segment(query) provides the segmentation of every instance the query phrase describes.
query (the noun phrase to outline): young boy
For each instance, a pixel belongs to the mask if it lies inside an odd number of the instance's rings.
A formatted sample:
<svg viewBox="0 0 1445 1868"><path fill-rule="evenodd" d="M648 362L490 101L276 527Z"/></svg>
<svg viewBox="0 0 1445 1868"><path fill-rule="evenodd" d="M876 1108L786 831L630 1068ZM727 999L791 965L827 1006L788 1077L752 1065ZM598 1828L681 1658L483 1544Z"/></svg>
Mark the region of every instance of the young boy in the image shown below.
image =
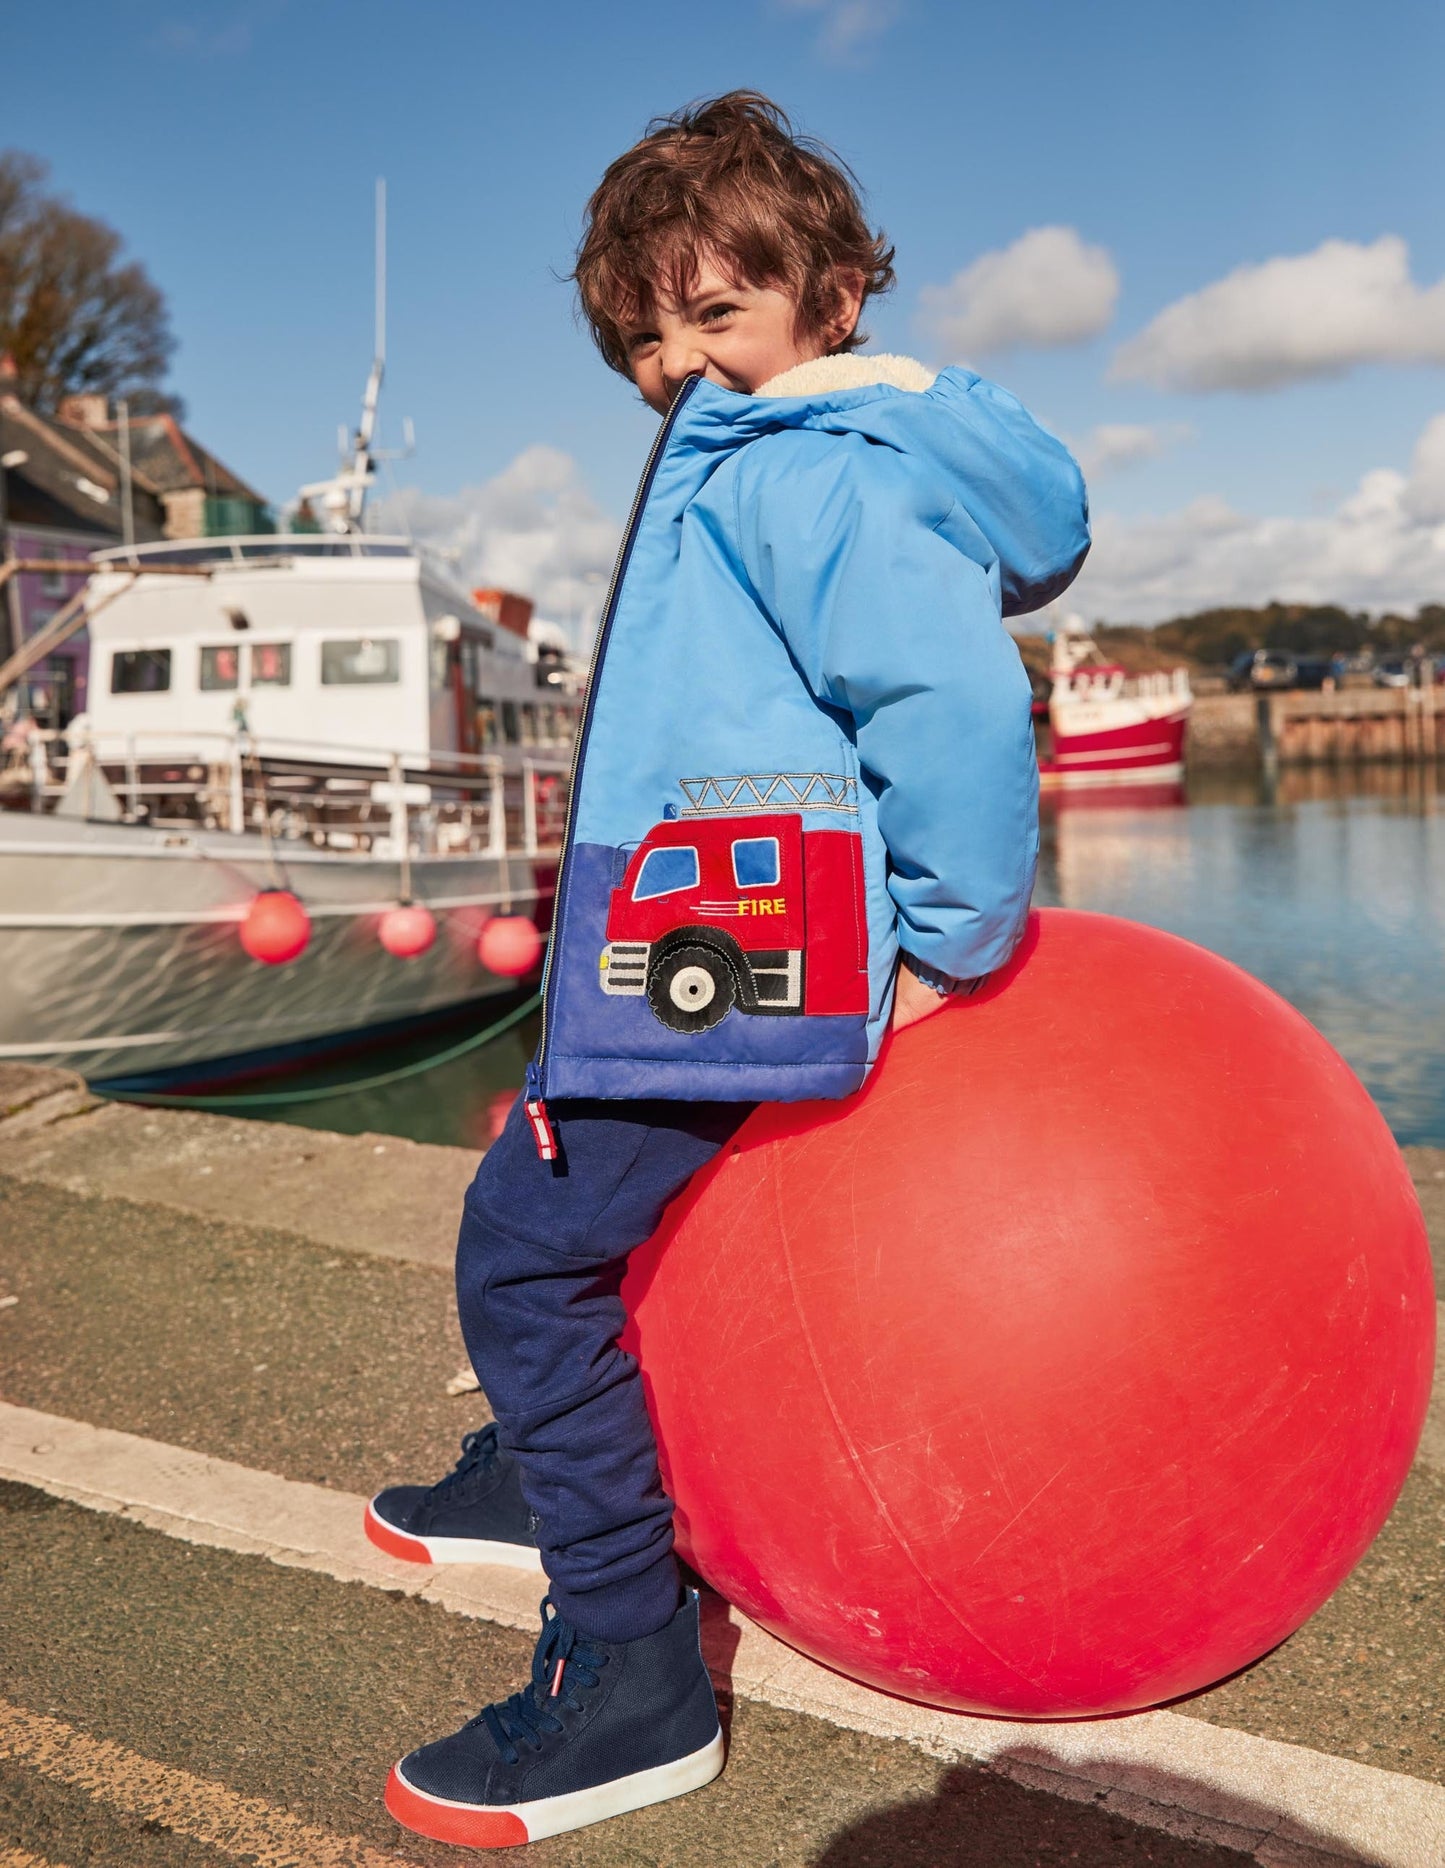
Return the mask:
<svg viewBox="0 0 1445 1868"><path fill-rule="evenodd" d="M961 369L935 374L904 358L852 356L863 302L892 284L891 249L867 225L848 175L760 95L736 92L662 121L610 167L591 201L575 279L599 350L664 420L642 480L598 634L546 971L542 1035L525 1096L468 1191L457 1256L462 1331L498 1424L466 1440L458 1469L434 1488L395 1488L371 1502L367 1530L386 1549L422 1560L539 1561L550 1585L530 1684L394 1768L386 1802L401 1823L438 1839L484 1847L531 1841L699 1787L723 1768L722 1736L699 1644L697 1595L682 1589L637 1364L618 1347L625 1259L758 1101L847 1096L864 1082L884 1038L1006 962L1025 924L1038 845L1029 683L999 616L1041 606L1068 585L1088 546L1084 489L1072 459L1010 396Z"/></svg>

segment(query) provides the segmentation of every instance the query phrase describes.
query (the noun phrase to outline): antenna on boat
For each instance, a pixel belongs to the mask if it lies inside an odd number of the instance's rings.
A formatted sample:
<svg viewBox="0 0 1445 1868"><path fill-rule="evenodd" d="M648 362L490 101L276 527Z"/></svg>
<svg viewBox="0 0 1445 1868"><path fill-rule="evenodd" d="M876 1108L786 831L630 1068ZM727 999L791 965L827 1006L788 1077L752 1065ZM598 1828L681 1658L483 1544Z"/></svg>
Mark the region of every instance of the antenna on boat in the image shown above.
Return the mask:
<svg viewBox="0 0 1445 1868"><path fill-rule="evenodd" d="M386 179L377 178L375 198L375 252L374 343L373 358L363 398L361 419L348 448L343 436L341 467L334 478L300 488L301 500L319 500L327 529L344 534L361 533L368 489L375 481L378 462L409 458L414 451L414 434L410 417L403 421L405 445L401 450L381 450L373 447L380 392L385 372L386 317Z"/></svg>

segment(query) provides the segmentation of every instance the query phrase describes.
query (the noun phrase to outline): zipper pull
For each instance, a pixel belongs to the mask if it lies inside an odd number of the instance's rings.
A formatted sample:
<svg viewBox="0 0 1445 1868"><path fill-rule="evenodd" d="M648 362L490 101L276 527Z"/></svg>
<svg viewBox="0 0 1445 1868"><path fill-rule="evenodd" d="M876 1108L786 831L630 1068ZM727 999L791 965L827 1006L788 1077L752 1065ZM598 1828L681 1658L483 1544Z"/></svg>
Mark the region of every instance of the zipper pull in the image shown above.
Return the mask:
<svg viewBox="0 0 1445 1868"><path fill-rule="evenodd" d="M539 1159L545 1162L556 1160L559 1152L555 1134L541 1092L540 1074L534 1061L527 1066L524 1094L525 1112L531 1127Z"/></svg>

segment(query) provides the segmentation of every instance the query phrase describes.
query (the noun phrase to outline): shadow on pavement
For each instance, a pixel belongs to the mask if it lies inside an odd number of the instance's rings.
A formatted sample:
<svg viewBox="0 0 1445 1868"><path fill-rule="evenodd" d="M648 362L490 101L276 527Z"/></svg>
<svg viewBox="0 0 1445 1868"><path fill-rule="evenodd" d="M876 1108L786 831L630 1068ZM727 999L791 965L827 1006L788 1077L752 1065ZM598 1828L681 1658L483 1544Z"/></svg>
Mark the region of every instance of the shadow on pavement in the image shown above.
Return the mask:
<svg viewBox="0 0 1445 1868"><path fill-rule="evenodd" d="M1075 1801L1003 1774L1010 1764L1042 1779L1046 1768L1040 1753L1030 1750L1000 1754L1002 1770L958 1765L945 1771L932 1798L911 1800L871 1813L835 1837L809 1868L1056 1868L1221 1868L1246 1868L1264 1834L1278 1834L1292 1868L1339 1868L1342 1863L1380 1864L1384 1858L1355 1854L1290 1822L1265 1805L1211 1791L1208 1795L1218 1836L1235 1829L1228 1842L1181 1837L1143 1826L1102 1801L1120 1793L1098 1790L1093 1801ZM1131 1771L1130 1797L1169 1807L1199 1807L1201 1786L1173 1773ZM1193 1819L1199 1831L1209 1827L1203 1819ZM1111 1768L1099 1761L1101 1778Z"/></svg>

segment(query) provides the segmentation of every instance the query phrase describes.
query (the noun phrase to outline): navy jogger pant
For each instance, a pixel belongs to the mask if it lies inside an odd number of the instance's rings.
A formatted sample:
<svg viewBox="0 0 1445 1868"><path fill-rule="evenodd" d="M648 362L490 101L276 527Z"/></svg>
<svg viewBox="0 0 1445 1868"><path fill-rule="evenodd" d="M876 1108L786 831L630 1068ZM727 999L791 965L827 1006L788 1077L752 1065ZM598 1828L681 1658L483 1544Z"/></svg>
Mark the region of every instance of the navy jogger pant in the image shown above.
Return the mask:
<svg viewBox="0 0 1445 1868"><path fill-rule="evenodd" d="M519 1097L501 1137L485 1155L466 1197L458 1245L457 1283L460 1320L470 1359L499 1423L501 1441L518 1459L525 1498L539 1520L538 1536L553 1602L582 1632L605 1642L636 1639L660 1629L677 1609L679 1582L673 1551L672 1505L662 1488L637 1365L616 1343L625 1317L618 1291L629 1252L654 1232L665 1206L734 1133L752 1106L738 1103L563 1101L548 1106L561 1149L557 1162L540 1161Z"/></svg>

